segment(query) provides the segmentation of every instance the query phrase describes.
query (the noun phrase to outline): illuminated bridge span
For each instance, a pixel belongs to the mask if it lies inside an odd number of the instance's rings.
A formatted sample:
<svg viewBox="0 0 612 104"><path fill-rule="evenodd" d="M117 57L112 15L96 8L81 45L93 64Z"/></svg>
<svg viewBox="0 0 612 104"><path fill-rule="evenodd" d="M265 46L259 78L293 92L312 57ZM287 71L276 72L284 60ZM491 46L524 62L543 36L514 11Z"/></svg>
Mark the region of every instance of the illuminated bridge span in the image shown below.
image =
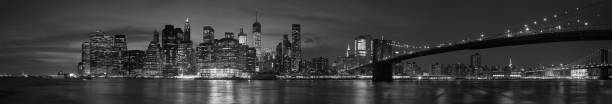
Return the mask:
<svg viewBox="0 0 612 104"><path fill-rule="evenodd" d="M372 79L377 79L378 75L385 75L381 77L386 77L390 78L392 73L391 70L392 70L391 66L395 63L401 62L401 61L414 58L448 52L463 50L470 50L491 48L509 46L532 44L544 43L557 42L580 41L603 40L612 40L612 27L606 26L610 28L605 28L588 30L584 30L568 31L545 33L517 36L510 37L504 38L495 38L469 42L445 46L432 48L424 50L388 58L382 58L380 52L376 52L381 49L374 48L374 54L373 63L363 65L355 68L356 70L364 68L373 68L376 70L373 70L374 78ZM374 40L374 44L377 44L378 40ZM384 80L390 80L389 78Z"/></svg>
<svg viewBox="0 0 612 104"><path fill-rule="evenodd" d="M601 2L589 5L584 8L576 8L571 11L565 11L559 14L552 15L552 18L545 18L528 23L518 28L510 29L502 33L492 34L480 34L480 37L473 39L463 40L456 42L449 42L440 44L436 46L425 46L425 49L420 49L420 50L407 53L388 55L390 53L386 53L383 51L387 50L389 44L386 40L374 39L373 42L373 52L372 63L366 64L356 67L350 70L365 70L372 69L374 81L392 81L392 68L393 64L409 59L442 53L463 50L473 50L509 46L544 43L558 42L581 41L608 40L612 40L612 24L596 24L592 21L596 21L601 15L601 7L603 7L610 2ZM606 58L605 64L606 66L598 66L607 69L608 63Z"/></svg>

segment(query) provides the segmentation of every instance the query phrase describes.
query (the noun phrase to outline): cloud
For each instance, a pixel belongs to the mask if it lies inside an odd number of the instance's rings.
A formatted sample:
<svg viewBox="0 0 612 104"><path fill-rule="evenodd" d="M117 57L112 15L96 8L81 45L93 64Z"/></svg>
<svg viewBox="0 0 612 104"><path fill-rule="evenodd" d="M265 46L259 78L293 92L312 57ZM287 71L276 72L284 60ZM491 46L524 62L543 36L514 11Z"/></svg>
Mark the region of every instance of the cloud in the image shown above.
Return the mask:
<svg viewBox="0 0 612 104"><path fill-rule="evenodd" d="M321 37L311 33L303 33L302 36L302 47L304 48L317 47L324 44L322 41Z"/></svg>
<svg viewBox="0 0 612 104"><path fill-rule="evenodd" d="M351 43L354 36L372 33L385 36L385 38L401 40L409 43L426 44L437 42L462 39L471 36L466 34L488 31L504 30L510 25L520 25L526 20L546 14L550 14L560 9L573 6L585 1L564 1L552 0L537 1L521 0L509 2L503 1L453 2L444 2L427 0L421 1L400 1L330 0L255 0L237 1L233 0L203 1L131 0L130 1L116 0L92 1L72 0L8 0L0 2L0 14L9 14L0 16L0 31L2 31L0 41L0 63L3 67L0 72L20 72L24 71L39 72L52 72L57 71L57 65L70 69L74 69L79 56L81 43L88 40L90 33L98 29L113 34L127 34L129 49L145 49L152 36L153 29L161 30L165 24L171 24L181 28L185 17L190 17L192 26L192 39L196 44L201 42L202 26L211 24L217 32L216 36L221 37L223 32L237 32L240 27L244 27L246 31L250 31L250 27L254 20L255 7L260 9L260 20L262 26L264 48L274 48L281 40L283 34L290 34L291 24L302 24L302 39L305 56L324 56L329 57L341 55L346 48L346 44ZM556 5L548 5L553 1ZM526 5L518 7L513 5Z"/></svg>

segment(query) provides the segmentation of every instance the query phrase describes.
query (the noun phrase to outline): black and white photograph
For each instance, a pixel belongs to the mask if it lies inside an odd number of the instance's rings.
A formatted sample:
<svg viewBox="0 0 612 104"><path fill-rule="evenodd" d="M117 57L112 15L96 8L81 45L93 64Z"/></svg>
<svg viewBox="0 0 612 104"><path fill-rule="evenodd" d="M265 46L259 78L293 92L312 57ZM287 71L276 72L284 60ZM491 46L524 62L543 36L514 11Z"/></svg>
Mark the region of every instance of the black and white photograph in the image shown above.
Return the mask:
<svg viewBox="0 0 612 104"><path fill-rule="evenodd" d="M0 104L612 104L612 32L612 0L0 0Z"/></svg>

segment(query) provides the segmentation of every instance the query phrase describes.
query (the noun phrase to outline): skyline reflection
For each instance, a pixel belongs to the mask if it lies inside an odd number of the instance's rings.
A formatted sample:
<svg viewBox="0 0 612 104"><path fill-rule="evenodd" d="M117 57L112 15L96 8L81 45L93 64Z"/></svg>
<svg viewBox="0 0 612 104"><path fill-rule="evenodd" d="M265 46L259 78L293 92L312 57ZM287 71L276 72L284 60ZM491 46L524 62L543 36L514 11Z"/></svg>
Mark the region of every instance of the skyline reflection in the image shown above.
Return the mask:
<svg viewBox="0 0 612 104"><path fill-rule="evenodd" d="M611 102L612 99L605 99L612 97L612 81L595 81L591 80L559 81L548 80L544 81L476 81L464 80L434 81L403 80L387 83L376 83L366 80L126 80L99 79L87 81L66 81L55 84L33 87L22 87L18 89L19 93L12 96L7 96L0 100L12 103L55 103L60 102L64 103L119 104L137 103L158 104L192 104L196 103L225 104L229 103L272 104L288 103L295 104L343 103L358 104L383 103L395 104L418 103L433 103L442 104L465 103L489 103L512 104L561 104L602 103Z"/></svg>

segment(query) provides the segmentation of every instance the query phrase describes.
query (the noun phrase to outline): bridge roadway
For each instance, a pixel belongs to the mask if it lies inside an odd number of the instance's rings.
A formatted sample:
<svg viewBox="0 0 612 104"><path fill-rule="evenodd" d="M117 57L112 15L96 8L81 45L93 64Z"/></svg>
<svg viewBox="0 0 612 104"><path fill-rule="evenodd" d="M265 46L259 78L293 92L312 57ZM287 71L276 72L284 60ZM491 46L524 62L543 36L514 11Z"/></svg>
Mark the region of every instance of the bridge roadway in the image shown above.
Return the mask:
<svg viewBox="0 0 612 104"><path fill-rule="evenodd" d="M612 40L612 29L608 30L597 30L577 31L557 33L547 33L531 35L515 36L516 37L504 38L488 39L486 40L469 42L461 44L457 44L450 46L435 48L430 49L416 52L409 54L402 55L379 61L380 62L397 62L408 59L448 52L463 50L473 50L491 48L509 46L532 44L544 43L557 42L580 41L605 40Z"/></svg>
<svg viewBox="0 0 612 104"><path fill-rule="evenodd" d="M603 29L599 30L579 30L575 31L553 32L546 32L537 34L527 35L520 35L511 37L486 39L479 41L473 41L464 43L454 44L449 46L434 48L416 52L410 54L406 54L385 59L384 59L368 64L355 68L356 69L360 69L368 67L372 67L372 65L376 65L374 69L386 69L390 70L392 63L400 62L403 60L415 58L425 56L455 51L464 50L473 50L490 48L521 45L532 44L545 43L558 42L581 41L606 40L612 40L612 29ZM388 76L390 71L384 71L384 76ZM373 70L376 75L377 70ZM377 75L373 76L377 78Z"/></svg>

